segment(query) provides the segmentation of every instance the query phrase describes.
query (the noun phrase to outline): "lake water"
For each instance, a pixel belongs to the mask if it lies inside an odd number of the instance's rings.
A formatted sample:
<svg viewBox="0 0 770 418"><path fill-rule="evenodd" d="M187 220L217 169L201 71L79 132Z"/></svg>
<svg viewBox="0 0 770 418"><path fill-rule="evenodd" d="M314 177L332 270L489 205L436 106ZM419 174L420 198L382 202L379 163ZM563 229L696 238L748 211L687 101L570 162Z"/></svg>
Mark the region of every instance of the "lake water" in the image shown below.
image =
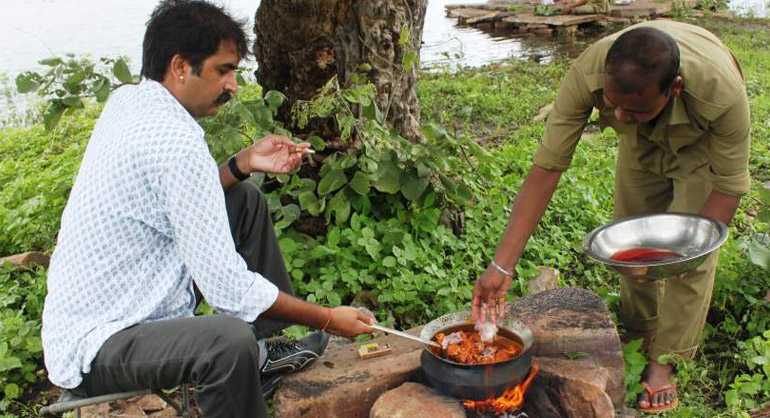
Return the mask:
<svg viewBox="0 0 770 418"><path fill-rule="evenodd" d="M141 60L141 46L146 20L158 1L154 0L0 0L3 4L0 16L0 39L6 40L0 51L0 88L5 86L5 100L0 100L0 115L6 115L11 102L18 112L25 101L17 97L8 97L15 75L26 70L40 69L38 61L52 56L70 53L89 56L93 58L127 56L134 73L138 72ZM421 52L421 65L425 67L446 66L477 66L514 57L530 58L547 62L554 54L565 53L570 54L583 48L583 41L565 45L550 39L534 36L525 37L497 36L473 28L456 26L456 20L445 17L445 6L449 4L486 3L486 0L428 0ZM217 0L235 16L249 21L249 28L253 27L253 18L260 0ZM730 0L734 9L755 16L767 16L767 0Z"/></svg>
<svg viewBox="0 0 770 418"><path fill-rule="evenodd" d="M0 38L8 40L0 51L0 71L12 77L22 71L37 68L39 60L55 55L70 53L98 58L104 56L129 56L133 70L138 72L141 58L141 44L147 18L158 0L2 0L4 4L0 18ZM426 14L421 59L423 65L457 64L474 66L525 54L534 50L520 40L493 36L471 28L461 28L454 25L455 19L445 18L444 5L456 3L485 3L487 0L429 0ZM219 3L227 7L233 15L250 20L249 26L253 28L253 16L259 4L259 0L220 0Z"/></svg>
<svg viewBox="0 0 770 418"><path fill-rule="evenodd" d="M0 51L0 72L12 77L22 71L37 68L37 61L51 56L64 54L89 55L93 58L123 56L129 57L134 71L138 72L141 58L141 44L146 21L158 0L2 0L3 6L0 15L0 39L6 40ZM426 14L421 59L423 67L448 64L476 66L512 57L541 56L547 57L553 53L554 43L535 38L514 38L507 36L495 36L472 28L455 26L455 20L446 17L444 9L447 4L486 3L486 0L429 0ZM260 0L217 0L236 16L250 20L249 26L253 26L253 17ZM731 0L734 9L757 16L767 16L766 0Z"/></svg>

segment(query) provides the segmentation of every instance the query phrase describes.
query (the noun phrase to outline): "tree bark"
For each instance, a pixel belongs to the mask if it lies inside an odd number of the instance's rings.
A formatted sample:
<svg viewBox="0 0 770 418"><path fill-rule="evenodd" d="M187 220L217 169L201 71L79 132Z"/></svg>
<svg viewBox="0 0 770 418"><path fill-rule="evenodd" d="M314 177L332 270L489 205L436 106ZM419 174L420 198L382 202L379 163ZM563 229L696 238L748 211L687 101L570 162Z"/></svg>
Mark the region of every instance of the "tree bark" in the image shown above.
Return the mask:
<svg viewBox="0 0 770 418"><path fill-rule="evenodd" d="M415 89L418 63L406 69L401 63L411 50L419 56L419 52L427 0L340 0L263 0L256 13L254 30L256 37L253 49L258 63L257 80L265 90L278 90L285 94L289 100L279 116L284 122L289 122L288 110L295 101L311 99L328 80L337 75L341 85L349 85L351 76L361 69L360 64L368 64L371 68L367 73L368 78L375 86L377 91L376 102L389 125L405 137L412 140L419 138L420 109ZM399 39L404 27L410 31L410 42L400 46Z"/></svg>

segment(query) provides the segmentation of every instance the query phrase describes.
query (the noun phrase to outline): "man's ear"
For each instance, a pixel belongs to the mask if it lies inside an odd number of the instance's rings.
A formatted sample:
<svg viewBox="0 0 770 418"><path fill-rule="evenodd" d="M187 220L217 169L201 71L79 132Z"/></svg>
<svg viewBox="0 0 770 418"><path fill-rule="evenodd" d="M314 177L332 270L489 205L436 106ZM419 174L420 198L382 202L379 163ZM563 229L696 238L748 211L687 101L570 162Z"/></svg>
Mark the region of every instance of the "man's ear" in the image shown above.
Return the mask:
<svg viewBox="0 0 770 418"><path fill-rule="evenodd" d="M174 81L183 83L185 79L189 76L190 67L187 61L179 54L175 54L171 59L170 64L168 68L168 76L172 78Z"/></svg>
<svg viewBox="0 0 770 418"><path fill-rule="evenodd" d="M684 88L684 80L682 76L678 75L673 82L671 87L672 95L675 97L679 97L681 94Z"/></svg>

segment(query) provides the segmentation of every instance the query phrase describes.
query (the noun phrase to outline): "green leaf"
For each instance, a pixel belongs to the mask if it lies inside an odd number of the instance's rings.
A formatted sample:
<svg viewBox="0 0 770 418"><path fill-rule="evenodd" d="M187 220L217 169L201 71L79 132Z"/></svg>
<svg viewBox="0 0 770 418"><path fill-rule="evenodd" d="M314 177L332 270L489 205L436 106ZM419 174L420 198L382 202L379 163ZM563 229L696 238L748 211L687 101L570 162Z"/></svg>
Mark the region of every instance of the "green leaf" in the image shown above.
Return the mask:
<svg viewBox="0 0 770 418"><path fill-rule="evenodd" d="M265 94L264 99L265 102L272 111L274 112L283 104L286 99L286 96L280 92L274 90L270 90Z"/></svg>
<svg viewBox="0 0 770 418"><path fill-rule="evenodd" d="M22 363L18 358L14 357L0 357L0 373L5 371L22 367Z"/></svg>
<svg viewBox="0 0 770 418"><path fill-rule="evenodd" d="M368 194L370 187L370 182L369 178L367 174L361 171L357 171L354 175L349 185L355 192L361 195L365 195Z"/></svg>
<svg viewBox="0 0 770 418"><path fill-rule="evenodd" d="M757 241L751 241L749 245L749 253L750 259L752 263L765 269L770 271L770 248Z"/></svg>
<svg viewBox="0 0 770 418"><path fill-rule="evenodd" d="M449 136L447 132L444 128L439 125L435 123L429 123L421 128L423 134L429 141L434 142L439 142Z"/></svg>
<svg viewBox="0 0 770 418"><path fill-rule="evenodd" d="M396 257L390 256L385 256L382 261L382 265L385 267L391 268L396 266L397 262L395 258Z"/></svg>
<svg viewBox="0 0 770 418"><path fill-rule="evenodd" d="M379 165L377 174L377 178L373 186L379 191L384 193L395 194L400 190L400 183L401 171L396 163L392 161L382 161Z"/></svg>
<svg viewBox="0 0 770 418"><path fill-rule="evenodd" d="M322 177L318 185L318 193L322 196L328 194L337 190L346 184L347 184L348 180L344 173L344 171L335 169L336 170L331 170Z"/></svg>
<svg viewBox="0 0 770 418"><path fill-rule="evenodd" d="M236 81L238 86L245 86L247 85L247 81L246 80L243 76L241 72L239 70L236 75Z"/></svg>
<svg viewBox="0 0 770 418"><path fill-rule="evenodd" d="M323 212L325 205L325 199L319 199L313 191L305 191L299 194L298 198L300 205L303 209L307 210L311 215L316 216Z"/></svg>
<svg viewBox="0 0 770 418"><path fill-rule="evenodd" d="M416 51L408 51L404 56L402 60L402 65L405 71L409 71L413 69L419 62L419 57Z"/></svg>
<svg viewBox="0 0 770 418"><path fill-rule="evenodd" d="M764 182L759 189L759 197L765 204L770 205L770 182Z"/></svg>
<svg viewBox="0 0 770 418"><path fill-rule="evenodd" d="M39 85L37 79L38 75L34 73L26 72L18 75L15 81L18 92L23 94L31 92L37 89Z"/></svg>
<svg viewBox="0 0 770 418"><path fill-rule="evenodd" d="M405 24L404 24L401 29L399 36L399 42L398 40L399 45L403 47L409 44L411 36L411 29L409 25Z"/></svg>
<svg viewBox="0 0 770 418"><path fill-rule="evenodd" d="M50 58L49 58L38 61L39 64L52 67L59 65L63 63L62 59L57 57L52 57Z"/></svg>
<svg viewBox="0 0 770 418"><path fill-rule="evenodd" d="M84 105L81 98L77 96L68 96L62 99L62 103L67 107L80 109L84 107Z"/></svg>
<svg viewBox="0 0 770 418"><path fill-rule="evenodd" d="M124 59L118 59L115 63L113 67L112 71L115 77L122 83L133 83L133 78L126 62Z"/></svg>
<svg viewBox="0 0 770 418"><path fill-rule="evenodd" d="M18 385L14 383L10 383L5 385L4 391L6 400L7 399L16 399L21 395L21 391Z"/></svg>
<svg viewBox="0 0 770 418"><path fill-rule="evenodd" d="M63 105L60 101L51 101L43 116L45 129L50 131L57 125L63 113L67 107Z"/></svg>
<svg viewBox="0 0 770 418"><path fill-rule="evenodd" d="M349 217L351 211L351 207L350 202L347 198L345 194L345 190L342 190L335 194L335 195L329 202L327 209L330 213L334 215L336 224L340 225L346 222Z"/></svg>
<svg viewBox="0 0 770 418"><path fill-rule="evenodd" d="M111 90L111 86L109 80L103 77L102 77L93 85L92 89L97 101L101 103L106 101L110 94Z"/></svg>
<svg viewBox="0 0 770 418"><path fill-rule="evenodd" d="M326 144L324 140L320 137L316 135L311 135L313 136L308 137L306 141L311 144L312 148L317 151L320 151L325 149L326 148Z"/></svg>
<svg viewBox="0 0 770 418"><path fill-rule="evenodd" d="M301 210L298 205L294 204L289 204L281 208L281 211L283 218L281 219L290 223L294 221L299 218Z"/></svg>
<svg viewBox="0 0 770 418"><path fill-rule="evenodd" d="M402 194L409 200L417 200L425 190L430 181L428 177L418 177L415 169L409 171L406 175L402 176L400 189Z"/></svg>

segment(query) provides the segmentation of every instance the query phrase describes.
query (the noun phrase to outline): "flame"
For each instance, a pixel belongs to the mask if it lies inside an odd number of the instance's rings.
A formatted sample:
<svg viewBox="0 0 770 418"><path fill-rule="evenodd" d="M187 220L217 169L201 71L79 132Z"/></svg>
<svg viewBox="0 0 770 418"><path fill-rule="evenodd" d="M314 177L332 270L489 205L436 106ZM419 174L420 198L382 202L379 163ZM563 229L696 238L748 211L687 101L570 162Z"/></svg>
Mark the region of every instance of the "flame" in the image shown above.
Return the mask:
<svg viewBox="0 0 770 418"><path fill-rule="evenodd" d="M484 413L503 413L517 410L522 408L524 404L524 396L528 388L539 371L539 365L535 362L533 362L530 372L524 381L513 387L508 389L499 397L479 401L469 400L463 401L463 405L467 408Z"/></svg>

